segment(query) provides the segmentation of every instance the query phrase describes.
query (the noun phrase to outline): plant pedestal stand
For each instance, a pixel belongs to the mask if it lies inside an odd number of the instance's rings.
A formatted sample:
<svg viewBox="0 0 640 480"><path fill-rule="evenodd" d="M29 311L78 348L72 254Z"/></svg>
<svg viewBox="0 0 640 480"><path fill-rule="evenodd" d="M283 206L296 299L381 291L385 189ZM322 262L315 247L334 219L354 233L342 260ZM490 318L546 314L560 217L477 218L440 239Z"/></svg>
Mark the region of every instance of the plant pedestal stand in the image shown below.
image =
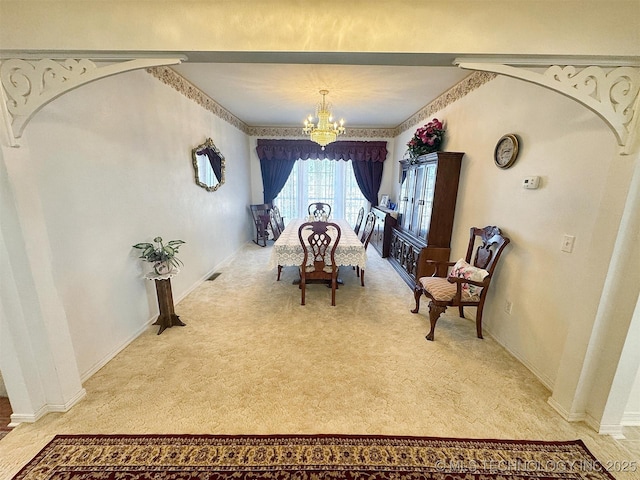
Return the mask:
<svg viewBox="0 0 640 480"><path fill-rule="evenodd" d="M160 313L153 325L159 325L158 335L160 335L164 330L173 326L186 326L175 313L170 278L179 272L175 271L168 274L159 275L155 273L146 274L146 279L154 280L156 289L158 304Z"/></svg>

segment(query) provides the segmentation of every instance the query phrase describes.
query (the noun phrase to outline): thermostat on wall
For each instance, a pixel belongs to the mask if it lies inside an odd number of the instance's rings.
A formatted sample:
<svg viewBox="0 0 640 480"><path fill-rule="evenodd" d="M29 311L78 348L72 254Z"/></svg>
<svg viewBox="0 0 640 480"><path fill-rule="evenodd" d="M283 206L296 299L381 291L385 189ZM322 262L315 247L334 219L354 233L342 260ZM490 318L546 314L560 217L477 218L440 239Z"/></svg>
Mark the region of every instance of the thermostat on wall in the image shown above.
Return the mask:
<svg viewBox="0 0 640 480"><path fill-rule="evenodd" d="M522 187L526 189L536 189L539 187L539 183L540 177L538 176L529 176L531 177L527 177L523 180Z"/></svg>

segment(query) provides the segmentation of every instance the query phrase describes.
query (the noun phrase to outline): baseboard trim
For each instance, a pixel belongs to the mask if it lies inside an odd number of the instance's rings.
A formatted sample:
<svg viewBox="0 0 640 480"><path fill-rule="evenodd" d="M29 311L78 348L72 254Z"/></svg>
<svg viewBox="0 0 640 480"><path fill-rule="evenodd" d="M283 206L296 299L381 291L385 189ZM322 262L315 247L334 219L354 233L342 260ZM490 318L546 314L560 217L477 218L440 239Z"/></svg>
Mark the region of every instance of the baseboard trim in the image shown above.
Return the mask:
<svg viewBox="0 0 640 480"><path fill-rule="evenodd" d="M538 371L533 365L516 352L509 348L501 338L493 334L490 329L483 327L484 333L489 335L499 344L507 351L530 371L550 392L553 392L553 388L555 381L547 376ZM474 323L476 318L473 318Z"/></svg>
<svg viewBox="0 0 640 480"><path fill-rule="evenodd" d="M623 432L623 425L603 425L601 424L599 428L598 433L602 435L608 435L616 439L624 439L626 438Z"/></svg>
<svg viewBox="0 0 640 480"><path fill-rule="evenodd" d="M32 414L25 414L15 413L11 414L9 427L13 428L21 423L34 423L48 413L64 413L68 411L76 404L86 396L86 390L83 388L76 393L73 397L63 404L46 404Z"/></svg>
<svg viewBox="0 0 640 480"><path fill-rule="evenodd" d="M128 338L120 345L106 355L81 376L81 383L83 383L93 376L98 371L122 351L145 331L151 323L153 323L157 317L157 314L155 316L143 324Z"/></svg>
<svg viewBox="0 0 640 480"><path fill-rule="evenodd" d="M48 407L49 406L45 405L32 414L26 414L12 413L10 417L12 422L8 425L13 428L21 423L34 423L48 413L49 413Z"/></svg>
<svg viewBox="0 0 640 480"><path fill-rule="evenodd" d="M631 413L627 413L623 414L623 416L621 420L621 425L626 426L640 426L640 412L633 412Z"/></svg>
<svg viewBox="0 0 640 480"><path fill-rule="evenodd" d="M567 410L552 397L548 397L547 403L564 419L569 422L577 422L586 421L587 414L583 412L570 412Z"/></svg>

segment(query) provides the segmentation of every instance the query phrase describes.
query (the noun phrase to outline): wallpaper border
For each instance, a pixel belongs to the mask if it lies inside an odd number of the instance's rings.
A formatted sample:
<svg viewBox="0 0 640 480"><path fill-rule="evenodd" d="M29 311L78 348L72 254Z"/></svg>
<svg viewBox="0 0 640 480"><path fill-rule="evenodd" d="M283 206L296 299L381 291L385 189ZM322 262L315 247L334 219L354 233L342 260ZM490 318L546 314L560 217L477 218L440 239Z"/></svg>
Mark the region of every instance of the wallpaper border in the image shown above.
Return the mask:
<svg viewBox="0 0 640 480"><path fill-rule="evenodd" d="M148 67L147 72L228 123L250 136L265 137L294 138L307 138L301 131L303 127L279 127L249 126L223 107L177 72L168 66ZM349 128L343 138L395 138L403 132L422 122L444 108L460 99L481 86L497 77L495 73L480 71L474 71L455 85L396 127L383 129Z"/></svg>

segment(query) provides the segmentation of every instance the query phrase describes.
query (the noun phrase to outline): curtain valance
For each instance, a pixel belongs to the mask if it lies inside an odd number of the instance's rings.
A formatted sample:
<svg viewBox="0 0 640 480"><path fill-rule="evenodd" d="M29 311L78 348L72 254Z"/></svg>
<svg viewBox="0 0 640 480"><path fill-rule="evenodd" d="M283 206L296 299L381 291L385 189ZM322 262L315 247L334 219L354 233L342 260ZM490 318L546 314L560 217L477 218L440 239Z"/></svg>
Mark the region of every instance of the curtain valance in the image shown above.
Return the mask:
<svg viewBox="0 0 640 480"><path fill-rule="evenodd" d="M310 140L300 140L258 139L256 151L261 161L269 160L294 161L300 159L304 160L311 159L350 160L356 162L384 162L387 156L387 141L338 141L327 145L323 151L321 146Z"/></svg>

